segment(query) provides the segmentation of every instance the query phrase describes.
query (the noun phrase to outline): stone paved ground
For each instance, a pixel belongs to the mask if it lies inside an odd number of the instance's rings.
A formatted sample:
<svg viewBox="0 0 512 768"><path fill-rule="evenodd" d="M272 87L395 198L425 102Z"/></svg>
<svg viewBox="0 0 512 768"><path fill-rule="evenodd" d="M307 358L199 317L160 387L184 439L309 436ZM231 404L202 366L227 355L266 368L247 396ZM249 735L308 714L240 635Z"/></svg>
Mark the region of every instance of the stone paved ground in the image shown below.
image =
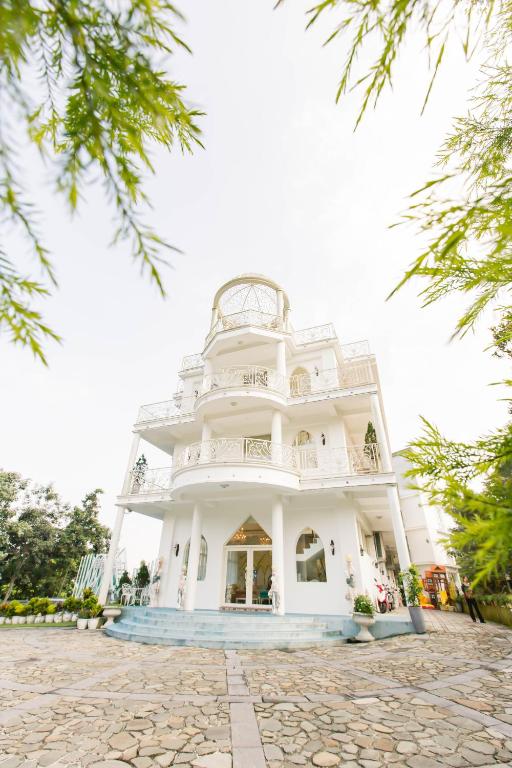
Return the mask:
<svg viewBox="0 0 512 768"><path fill-rule="evenodd" d="M429 634L422 636L403 636L366 645L348 645L291 652L269 651L227 651L149 646L120 642L97 633L68 630L0 630L0 768L37 768L43 766L78 768L163 768L177 765L198 768L294 768L298 766L342 766L349 768L456 768L512 765L512 631L490 624L474 626L467 616L428 613Z"/></svg>

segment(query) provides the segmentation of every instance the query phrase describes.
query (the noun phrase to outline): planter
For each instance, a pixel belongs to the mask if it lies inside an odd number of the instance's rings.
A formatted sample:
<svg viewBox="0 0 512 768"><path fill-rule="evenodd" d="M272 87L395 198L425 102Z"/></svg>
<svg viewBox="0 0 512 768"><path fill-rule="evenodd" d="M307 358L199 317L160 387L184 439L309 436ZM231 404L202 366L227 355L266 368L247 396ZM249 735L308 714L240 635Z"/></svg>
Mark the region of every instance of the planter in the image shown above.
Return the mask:
<svg viewBox="0 0 512 768"><path fill-rule="evenodd" d="M82 630L83 630L87 629L88 623L89 620L85 618L78 618L77 621L77 629Z"/></svg>
<svg viewBox="0 0 512 768"><path fill-rule="evenodd" d="M12 624L12 618L8 617L6 617L4 622L7 626L8 623L9 625Z"/></svg>
<svg viewBox="0 0 512 768"><path fill-rule="evenodd" d="M359 642L367 642L374 641L374 638L369 631L368 627L375 623L375 619L372 615L354 612L352 615L353 620L360 628L359 633L355 636L355 640Z"/></svg>
<svg viewBox="0 0 512 768"><path fill-rule="evenodd" d="M19 623L19 616L13 616L11 619L11 624L13 624L14 625Z"/></svg>
<svg viewBox="0 0 512 768"><path fill-rule="evenodd" d="M114 624L114 620L120 616L122 612L120 608L114 607L106 607L103 611L103 617L107 618L106 627L110 626Z"/></svg>
<svg viewBox="0 0 512 768"><path fill-rule="evenodd" d="M408 608L412 623L413 623L414 629L417 634L422 634L426 632L424 617L420 606L409 606Z"/></svg>
<svg viewBox="0 0 512 768"><path fill-rule="evenodd" d="M78 615L77 613L73 613L72 612L70 621L77 621L78 619Z"/></svg>
<svg viewBox="0 0 512 768"><path fill-rule="evenodd" d="M7 617L3 616L0 616L0 625L4 624L5 622L5 618Z"/></svg>
<svg viewBox="0 0 512 768"><path fill-rule="evenodd" d="M88 629L91 630L97 630L100 619L99 617L94 617L96 618L92 618L88 619Z"/></svg>
<svg viewBox="0 0 512 768"><path fill-rule="evenodd" d="M54 623L62 623L63 619L63 617L61 613L56 613L58 614L54 614Z"/></svg>
<svg viewBox="0 0 512 768"><path fill-rule="evenodd" d="M34 615L28 615L26 618L27 624L31 624L35 623L36 616Z"/></svg>
<svg viewBox="0 0 512 768"><path fill-rule="evenodd" d="M39 614L40 615L36 615L34 622L36 624L44 623L44 616Z"/></svg>
<svg viewBox="0 0 512 768"><path fill-rule="evenodd" d="M26 616L19 616L18 619L17 623L20 624L26 624Z"/></svg>
<svg viewBox="0 0 512 768"><path fill-rule="evenodd" d="M54 621L54 614L47 614L45 617L45 623L53 623Z"/></svg>
<svg viewBox="0 0 512 768"><path fill-rule="evenodd" d="M69 622L73 620L73 614L69 612L64 612L62 616L62 621L65 622Z"/></svg>

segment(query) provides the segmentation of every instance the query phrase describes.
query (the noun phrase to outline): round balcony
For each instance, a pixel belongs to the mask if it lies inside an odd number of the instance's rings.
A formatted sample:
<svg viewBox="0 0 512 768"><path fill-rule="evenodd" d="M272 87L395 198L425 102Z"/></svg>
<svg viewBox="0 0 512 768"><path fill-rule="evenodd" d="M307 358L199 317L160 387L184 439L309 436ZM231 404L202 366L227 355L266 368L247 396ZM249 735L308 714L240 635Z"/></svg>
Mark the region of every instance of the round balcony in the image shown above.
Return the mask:
<svg viewBox="0 0 512 768"><path fill-rule="evenodd" d="M279 374L274 369L258 366L238 366L225 369L219 372L205 375L201 392L195 404L196 411L204 416L214 416L232 412L234 408L257 410L263 408L286 407L287 382L285 378Z"/></svg>
<svg viewBox="0 0 512 768"><path fill-rule="evenodd" d="M247 274L230 280L217 291L213 301L211 327L205 341L206 347L212 351L214 346L219 352L223 347L232 343L232 336L236 335L238 345L252 344L263 336L272 339L278 334L288 331L289 300L281 287L273 281L261 275Z"/></svg>
<svg viewBox="0 0 512 768"><path fill-rule="evenodd" d="M176 498L185 498L189 495L196 497L203 495L230 495L233 490L243 485L244 490L271 488L276 492L283 491L298 490L300 473L295 447L252 438L235 437L213 439L186 446L175 459L173 466L173 488Z"/></svg>

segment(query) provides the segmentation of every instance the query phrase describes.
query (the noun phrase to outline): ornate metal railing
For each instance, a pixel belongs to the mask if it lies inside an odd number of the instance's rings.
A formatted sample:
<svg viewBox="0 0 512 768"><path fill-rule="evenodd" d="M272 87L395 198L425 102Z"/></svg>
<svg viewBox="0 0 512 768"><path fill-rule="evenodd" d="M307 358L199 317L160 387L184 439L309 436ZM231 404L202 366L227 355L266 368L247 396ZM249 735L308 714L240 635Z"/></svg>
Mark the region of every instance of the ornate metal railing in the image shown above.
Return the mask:
<svg viewBox="0 0 512 768"><path fill-rule="evenodd" d="M341 351L344 359L347 360L363 357L368 357L370 354L370 349L368 340L361 340L352 343L341 345Z"/></svg>
<svg viewBox="0 0 512 768"><path fill-rule="evenodd" d="M173 400L144 405L139 410L136 424L145 423L158 420L164 420L182 417L193 413L196 396L183 397L180 395Z"/></svg>
<svg viewBox="0 0 512 768"><path fill-rule="evenodd" d="M274 443L270 441L250 438L219 438L192 444L184 448L174 462L174 469L206 463L229 463L264 464L282 467L289 469L296 469L296 449L292 446Z"/></svg>
<svg viewBox="0 0 512 768"><path fill-rule="evenodd" d="M185 356L182 361L181 371L183 371L200 367L203 365L203 359L201 353L197 353L191 355Z"/></svg>
<svg viewBox="0 0 512 768"><path fill-rule="evenodd" d="M375 473L381 471L380 453L378 444L367 444L363 446L352 447L354 446L334 448L311 446L303 446L296 449L298 458L297 463L301 474L305 476L323 475L330 476L348 476Z"/></svg>
<svg viewBox="0 0 512 768"><path fill-rule="evenodd" d="M374 383L373 370L368 360L349 363L342 368L322 370L315 369L311 372L290 376L289 391L290 397L301 397L334 389L355 387Z"/></svg>
<svg viewBox="0 0 512 768"><path fill-rule="evenodd" d="M249 387L272 390L283 393L285 390L285 378L279 374L273 369L257 366L238 366L221 370L220 372L206 375L203 380L202 393L208 392L214 389L219 388Z"/></svg>
<svg viewBox="0 0 512 768"><path fill-rule="evenodd" d="M216 463L233 463L264 464L292 469L304 476L324 475L329 476L349 476L375 473L381 471L380 451L378 444L333 448L313 446L293 446L273 443L269 441L250 438L219 438L187 445L176 458L174 464L174 471L187 466Z"/></svg>
<svg viewBox="0 0 512 768"><path fill-rule="evenodd" d="M206 339L207 344L213 336L219 332L246 326L254 326L270 330L277 331L281 330L283 326L283 320L280 316L252 309L225 315L221 315L212 327Z"/></svg>
<svg viewBox="0 0 512 768"><path fill-rule="evenodd" d="M321 325L297 331L294 331L293 336L296 345L304 345L330 339L336 339L336 333L333 324L329 323L327 324Z"/></svg>
<svg viewBox="0 0 512 768"><path fill-rule="evenodd" d="M168 466L163 468L141 470L137 468L130 473L129 488L129 494L138 494L159 493L170 490L172 477L171 469Z"/></svg>

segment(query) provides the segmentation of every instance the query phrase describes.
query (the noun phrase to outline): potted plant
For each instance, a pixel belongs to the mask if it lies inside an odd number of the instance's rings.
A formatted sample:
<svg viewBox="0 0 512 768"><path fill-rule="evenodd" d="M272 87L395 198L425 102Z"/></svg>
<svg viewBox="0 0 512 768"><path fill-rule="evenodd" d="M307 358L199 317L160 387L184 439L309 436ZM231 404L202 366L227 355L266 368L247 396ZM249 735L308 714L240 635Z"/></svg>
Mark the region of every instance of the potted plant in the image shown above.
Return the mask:
<svg viewBox="0 0 512 768"><path fill-rule="evenodd" d="M16 607L16 615L18 619L17 623L22 624L27 624L27 615L30 608L28 604L19 603Z"/></svg>
<svg viewBox="0 0 512 768"><path fill-rule="evenodd" d="M425 633L426 629L420 601L420 597L423 592L423 587L418 570L414 564L411 564L409 568L402 573L403 582L406 596L406 601L411 619L416 633L421 634Z"/></svg>
<svg viewBox="0 0 512 768"><path fill-rule="evenodd" d="M63 621L72 621L77 619L77 615L82 606L82 602L78 597L70 596L64 600L63 605Z"/></svg>
<svg viewBox="0 0 512 768"><path fill-rule="evenodd" d="M77 624L77 630L83 630L87 629L88 621L90 617L90 613L89 609L82 605L78 613Z"/></svg>
<svg viewBox="0 0 512 768"><path fill-rule="evenodd" d="M48 600L48 605L46 609L45 622L48 623L53 623L55 618L56 608L54 604L49 601Z"/></svg>
<svg viewBox="0 0 512 768"><path fill-rule="evenodd" d="M28 602L26 606L27 613L26 618L27 624L34 624L35 622L36 616L37 598L31 598Z"/></svg>
<svg viewBox="0 0 512 768"><path fill-rule="evenodd" d="M100 619L99 620L103 607L98 602L97 598L90 588L84 589L83 598L83 604L82 613L87 613L88 623L88 629L97 629Z"/></svg>
<svg viewBox="0 0 512 768"><path fill-rule="evenodd" d="M21 602L17 600L13 600L9 603L13 611L11 615L12 620L12 624L24 623L25 622L20 620L23 618L22 613L23 606Z"/></svg>
<svg viewBox="0 0 512 768"><path fill-rule="evenodd" d="M15 612L16 606L14 601L10 601L12 602L6 604L5 613L5 624L13 624L13 617L15 616Z"/></svg>
<svg viewBox="0 0 512 768"><path fill-rule="evenodd" d="M361 628L355 639L359 642L366 642L373 641L374 638L369 631L368 627L375 623L374 612L374 607L370 598L366 595L362 595L360 594L355 597L352 617L354 622Z"/></svg>

